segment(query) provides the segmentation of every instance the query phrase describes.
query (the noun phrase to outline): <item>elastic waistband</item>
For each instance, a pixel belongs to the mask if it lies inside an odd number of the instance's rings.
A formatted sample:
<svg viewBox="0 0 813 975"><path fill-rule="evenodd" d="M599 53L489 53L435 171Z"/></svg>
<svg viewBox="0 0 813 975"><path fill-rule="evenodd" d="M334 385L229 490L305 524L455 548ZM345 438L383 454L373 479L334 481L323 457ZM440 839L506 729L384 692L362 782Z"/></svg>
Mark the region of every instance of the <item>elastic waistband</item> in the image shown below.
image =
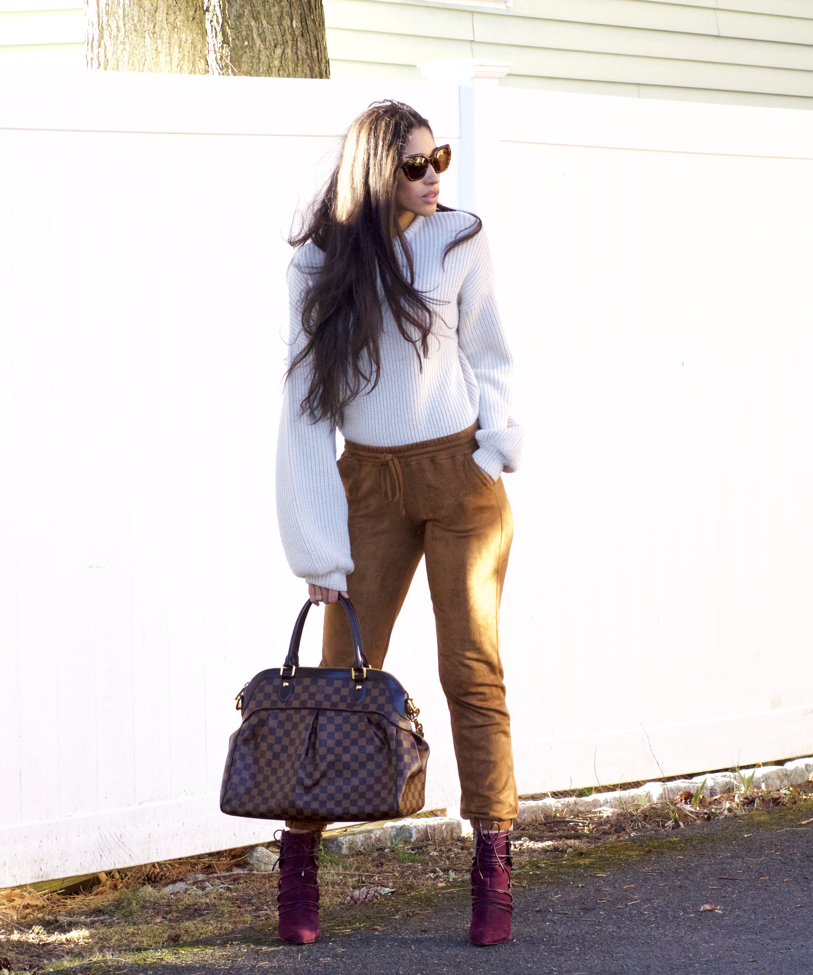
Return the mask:
<svg viewBox="0 0 813 975"><path fill-rule="evenodd" d="M385 461L390 457L401 460L426 454L436 453L445 449L467 445L472 442L476 443L475 434L480 425L476 422L468 428L455 434L407 445L388 447L375 447L358 444L351 441L345 441L345 450L348 454L361 458L377 461Z"/></svg>

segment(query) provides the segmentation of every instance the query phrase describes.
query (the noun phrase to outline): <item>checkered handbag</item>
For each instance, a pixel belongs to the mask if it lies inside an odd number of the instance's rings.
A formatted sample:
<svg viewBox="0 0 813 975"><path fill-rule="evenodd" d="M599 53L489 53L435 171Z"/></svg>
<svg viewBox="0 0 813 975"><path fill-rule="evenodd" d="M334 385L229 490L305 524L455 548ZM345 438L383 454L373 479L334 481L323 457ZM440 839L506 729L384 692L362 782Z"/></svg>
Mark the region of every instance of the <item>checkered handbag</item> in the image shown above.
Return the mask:
<svg viewBox="0 0 813 975"><path fill-rule="evenodd" d="M254 818L335 821L370 821L408 816L422 809L429 747L417 718L419 712L400 683L391 674L369 668L364 652L359 623L351 602L339 595L349 619L354 642L355 665L350 669L299 667L299 645L310 602L306 602L295 624L287 657L281 668L261 671L243 688L236 701L243 718L240 728L231 735L219 804L225 814Z"/></svg>

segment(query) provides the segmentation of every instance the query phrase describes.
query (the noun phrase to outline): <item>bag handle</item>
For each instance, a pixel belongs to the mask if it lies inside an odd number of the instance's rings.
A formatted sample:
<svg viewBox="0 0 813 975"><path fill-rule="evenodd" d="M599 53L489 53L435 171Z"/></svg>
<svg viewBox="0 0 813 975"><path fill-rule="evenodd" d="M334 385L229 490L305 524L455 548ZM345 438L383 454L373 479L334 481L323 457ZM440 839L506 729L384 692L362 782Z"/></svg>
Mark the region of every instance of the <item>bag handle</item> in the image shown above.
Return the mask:
<svg viewBox="0 0 813 975"><path fill-rule="evenodd" d="M356 679L363 679L369 666L364 650L360 625L354 607L349 599L339 594L338 599L346 612L350 626L354 645L354 665L352 669L352 676ZM308 599L300 612L294 627L287 655L281 671L282 676L292 677L299 664L299 650L301 638L307 614L313 604Z"/></svg>

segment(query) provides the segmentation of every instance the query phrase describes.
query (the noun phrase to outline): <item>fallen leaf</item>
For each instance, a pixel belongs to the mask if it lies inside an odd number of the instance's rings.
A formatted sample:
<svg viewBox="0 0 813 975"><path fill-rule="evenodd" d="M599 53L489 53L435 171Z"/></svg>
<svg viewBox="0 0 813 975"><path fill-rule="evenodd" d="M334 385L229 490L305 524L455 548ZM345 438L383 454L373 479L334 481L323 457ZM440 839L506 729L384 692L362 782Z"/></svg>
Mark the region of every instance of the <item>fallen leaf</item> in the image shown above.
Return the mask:
<svg viewBox="0 0 813 975"><path fill-rule="evenodd" d="M5 904L14 907L30 907L41 906L46 903L45 899L38 893L32 889L11 888L0 892L0 904Z"/></svg>
<svg viewBox="0 0 813 975"><path fill-rule="evenodd" d="M717 910L717 906L713 904L703 904L700 909L701 912L706 912L713 911Z"/></svg>

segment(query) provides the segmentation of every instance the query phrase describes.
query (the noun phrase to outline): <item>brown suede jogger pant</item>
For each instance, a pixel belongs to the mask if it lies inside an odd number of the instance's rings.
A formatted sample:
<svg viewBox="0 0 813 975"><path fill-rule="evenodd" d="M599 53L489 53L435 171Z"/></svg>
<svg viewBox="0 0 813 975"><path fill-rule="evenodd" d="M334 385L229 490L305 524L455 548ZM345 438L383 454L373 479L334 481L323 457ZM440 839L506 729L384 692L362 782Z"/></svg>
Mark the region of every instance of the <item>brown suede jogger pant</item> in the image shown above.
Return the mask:
<svg viewBox="0 0 813 975"><path fill-rule="evenodd" d="M358 614L367 657L372 668L383 669L392 629L420 560L424 555L436 622L440 679L448 703L461 788L461 816L484 828L509 828L518 810L508 713L499 652L499 608L513 531L511 511L501 478L495 482L473 461L472 452L477 449L476 426L457 434L407 446L387 448L364 447L348 441L338 464L348 499L350 545L355 567L347 582L348 594ZM349 668L353 661L351 636L345 613L337 603L326 607L322 665ZM322 824L291 820L292 828L322 828Z"/></svg>

